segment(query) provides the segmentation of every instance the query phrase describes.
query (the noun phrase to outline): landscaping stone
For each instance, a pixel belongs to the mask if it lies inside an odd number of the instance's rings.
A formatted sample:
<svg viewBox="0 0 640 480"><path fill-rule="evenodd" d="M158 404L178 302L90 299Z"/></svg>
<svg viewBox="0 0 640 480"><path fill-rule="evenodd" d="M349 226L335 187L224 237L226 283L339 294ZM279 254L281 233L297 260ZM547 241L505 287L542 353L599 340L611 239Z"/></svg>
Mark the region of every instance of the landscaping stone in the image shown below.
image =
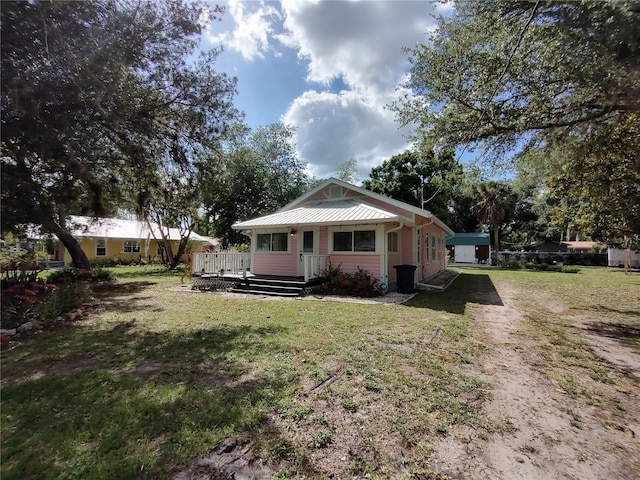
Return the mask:
<svg viewBox="0 0 640 480"><path fill-rule="evenodd" d="M30 331L33 329L33 325L32 322L25 322L27 323L21 325L16 329L17 333L25 333Z"/></svg>
<svg viewBox="0 0 640 480"><path fill-rule="evenodd" d="M0 329L0 334L6 336L6 337L15 336L17 332L17 330L15 329Z"/></svg>

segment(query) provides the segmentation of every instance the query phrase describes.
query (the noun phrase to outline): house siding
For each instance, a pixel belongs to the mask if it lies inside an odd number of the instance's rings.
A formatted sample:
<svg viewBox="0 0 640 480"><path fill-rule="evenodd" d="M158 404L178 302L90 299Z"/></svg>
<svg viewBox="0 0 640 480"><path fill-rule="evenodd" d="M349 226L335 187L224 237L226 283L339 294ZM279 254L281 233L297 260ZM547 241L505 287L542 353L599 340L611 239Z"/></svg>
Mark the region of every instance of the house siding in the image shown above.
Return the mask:
<svg viewBox="0 0 640 480"><path fill-rule="evenodd" d="M331 254L331 261L332 265L337 266L344 272L354 273L360 268L364 269L377 278L381 278L381 256L376 254L370 255L337 254L336 254Z"/></svg>
<svg viewBox="0 0 640 480"><path fill-rule="evenodd" d="M401 236L400 240L401 246L401 259L400 264L415 264L414 254L415 229L408 227L404 227L401 231Z"/></svg>
<svg viewBox="0 0 640 480"><path fill-rule="evenodd" d="M446 265L445 245L444 232L434 224L423 226L420 230L420 264L418 270L418 280L422 281L445 269ZM432 261L432 257L426 255L430 251L425 242L428 233L430 240L433 235L436 239L435 246L436 252L435 261Z"/></svg>
<svg viewBox="0 0 640 480"><path fill-rule="evenodd" d="M319 230L319 255L328 255L329 235L329 231L328 227L321 227Z"/></svg>
<svg viewBox="0 0 640 480"><path fill-rule="evenodd" d="M401 259L402 258L400 253L389 253L387 259L388 283L391 284L397 282L397 272L394 266L397 265L402 264Z"/></svg>
<svg viewBox="0 0 640 480"><path fill-rule="evenodd" d="M117 261L125 263L136 263L143 260L149 262L160 261L157 256L158 242L154 239L149 240L129 238L125 239L111 238L106 240L106 256L96 256L96 250L97 240L103 237L82 237L77 240L90 263L96 263ZM140 244L140 252L128 253L123 252L125 240L137 240ZM72 257L65 248L63 258L65 265L72 265ZM180 241L171 241L174 252L178 247ZM182 256L183 261L187 261L188 253Z"/></svg>
<svg viewBox="0 0 640 480"><path fill-rule="evenodd" d="M297 260L295 252L286 253L270 252L257 252L254 254L253 265L253 273L257 275L269 275L292 276L297 276Z"/></svg>

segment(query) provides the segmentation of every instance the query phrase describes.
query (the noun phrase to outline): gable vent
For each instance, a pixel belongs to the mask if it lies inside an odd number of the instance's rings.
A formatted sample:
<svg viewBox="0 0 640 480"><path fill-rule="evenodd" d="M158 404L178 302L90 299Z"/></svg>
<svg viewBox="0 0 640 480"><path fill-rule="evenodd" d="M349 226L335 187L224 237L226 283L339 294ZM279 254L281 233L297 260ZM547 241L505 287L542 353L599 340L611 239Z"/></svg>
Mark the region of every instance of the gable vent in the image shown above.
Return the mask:
<svg viewBox="0 0 640 480"><path fill-rule="evenodd" d="M341 198L342 196L342 188L339 186L331 186L329 190L329 198Z"/></svg>

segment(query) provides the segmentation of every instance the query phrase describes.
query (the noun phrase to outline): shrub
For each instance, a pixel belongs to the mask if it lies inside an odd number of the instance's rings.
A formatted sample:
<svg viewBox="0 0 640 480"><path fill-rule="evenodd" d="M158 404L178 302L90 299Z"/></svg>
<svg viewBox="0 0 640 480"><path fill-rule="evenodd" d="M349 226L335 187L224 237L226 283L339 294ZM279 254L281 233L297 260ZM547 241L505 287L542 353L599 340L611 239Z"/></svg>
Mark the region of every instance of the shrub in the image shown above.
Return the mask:
<svg viewBox="0 0 640 480"><path fill-rule="evenodd" d="M2 290L2 328L15 328L24 323L34 320L44 322L52 319L63 313L82 307L84 303L92 298L92 292L87 282L64 282L55 285L38 282L18 283L8 286Z"/></svg>
<svg viewBox="0 0 640 480"><path fill-rule="evenodd" d="M572 266L562 266L560 269L561 272L566 273L577 273L581 270L579 268Z"/></svg>
<svg viewBox="0 0 640 480"><path fill-rule="evenodd" d="M521 269L523 266L522 262L516 259L510 259L506 260L502 263L502 267L506 269L515 270Z"/></svg>
<svg viewBox="0 0 640 480"><path fill-rule="evenodd" d="M76 283L80 281L99 280L107 280L111 278L111 273L103 267L95 265L92 270L83 270L71 268L66 268L62 270L54 271L47 276L46 283L49 284Z"/></svg>
<svg viewBox="0 0 640 480"><path fill-rule="evenodd" d="M340 266L336 266L330 265L328 269L321 274L325 279L324 283L314 289L314 293L361 297L373 297L382 295L382 290L379 281L372 276L369 272L359 267L355 273L351 274L342 271Z"/></svg>

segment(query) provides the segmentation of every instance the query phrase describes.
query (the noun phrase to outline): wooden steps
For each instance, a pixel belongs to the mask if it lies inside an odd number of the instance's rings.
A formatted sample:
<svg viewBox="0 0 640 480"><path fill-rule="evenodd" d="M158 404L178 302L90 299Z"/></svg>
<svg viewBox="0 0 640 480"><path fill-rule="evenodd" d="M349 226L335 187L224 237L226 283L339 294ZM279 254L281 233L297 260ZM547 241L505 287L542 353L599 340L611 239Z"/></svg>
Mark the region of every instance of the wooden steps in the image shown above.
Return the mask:
<svg viewBox="0 0 640 480"><path fill-rule="evenodd" d="M235 287L230 290L232 292L259 295L264 295L286 297L296 297L307 294L310 288L321 283L322 279L316 279L306 282L303 279L294 277L250 277L238 281Z"/></svg>

